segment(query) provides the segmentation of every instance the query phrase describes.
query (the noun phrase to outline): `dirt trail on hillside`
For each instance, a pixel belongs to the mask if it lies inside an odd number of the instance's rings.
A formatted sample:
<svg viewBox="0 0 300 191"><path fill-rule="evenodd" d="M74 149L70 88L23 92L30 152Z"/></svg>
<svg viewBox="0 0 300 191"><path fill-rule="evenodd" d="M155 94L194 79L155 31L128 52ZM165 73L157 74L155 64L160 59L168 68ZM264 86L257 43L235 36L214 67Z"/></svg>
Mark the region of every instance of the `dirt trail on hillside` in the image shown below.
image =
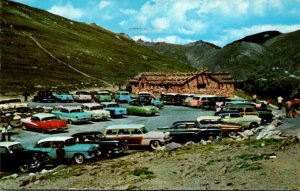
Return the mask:
<svg viewBox="0 0 300 191"><path fill-rule="evenodd" d="M57 58L50 52L41 45L35 38L28 34L24 32L22 33L27 36L37 44L39 48L40 48L51 57L58 62L67 66L73 70L87 77L92 79L101 81L102 82L110 87L114 86L113 85L103 80L96 78L85 73L64 62Z"/></svg>

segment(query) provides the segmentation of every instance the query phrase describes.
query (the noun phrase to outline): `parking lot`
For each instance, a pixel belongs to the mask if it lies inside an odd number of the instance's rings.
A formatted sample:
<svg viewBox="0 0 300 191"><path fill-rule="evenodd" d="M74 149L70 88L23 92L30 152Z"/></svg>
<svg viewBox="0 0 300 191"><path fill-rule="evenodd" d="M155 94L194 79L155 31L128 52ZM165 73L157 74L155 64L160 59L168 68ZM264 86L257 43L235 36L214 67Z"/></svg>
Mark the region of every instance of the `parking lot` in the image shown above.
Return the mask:
<svg viewBox="0 0 300 191"><path fill-rule="evenodd" d="M127 115L121 118L112 118L106 121L94 121L80 124L76 124L68 125L68 131L62 132L57 133L45 134L38 132L27 130L26 131L19 128L14 129L14 135L12 136L12 140L18 141L25 145L30 145L43 138L51 136L67 136L78 132L94 130L98 130L102 132L107 125L118 124L125 124L136 123L143 124L150 130L155 130L159 127L165 127L171 125L173 122L183 120L196 120L197 117L207 115L213 115L215 111L208 111L196 108L177 106L169 105L165 105L163 109L161 109L159 115L147 117L148 116L141 116ZM40 107L44 106L49 107L54 107L58 105L80 105L77 103L35 103L31 102L33 103L29 103L29 107Z"/></svg>

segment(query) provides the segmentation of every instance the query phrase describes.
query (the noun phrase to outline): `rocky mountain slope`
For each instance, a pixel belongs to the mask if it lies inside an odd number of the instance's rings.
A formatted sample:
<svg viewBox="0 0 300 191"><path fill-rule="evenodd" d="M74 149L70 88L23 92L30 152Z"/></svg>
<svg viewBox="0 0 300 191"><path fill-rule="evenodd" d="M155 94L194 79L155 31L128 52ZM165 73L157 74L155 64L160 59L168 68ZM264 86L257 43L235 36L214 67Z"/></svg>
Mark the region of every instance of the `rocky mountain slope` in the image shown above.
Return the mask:
<svg viewBox="0 0 300 191"><path fill-rule="evenodd" d="M143 71L179 71L194 70L194 68L184 64L177 60L160 54L135 42L129 38L121 34L117 34L100 27L95 24L89 24L77 22L58 16L42 10L29 7L12 1L2 0L0 2L0 26L1 60L1 72L0 79L2 92L9 91L23 91L27 89L35 90L39 88L50 88L54 86L68 89L83 86L88 86L101 85L104 81L108 84L119 83L123 83L129 78Z"/></svg>
<svg viewBox="0 0 300 191"><path fill-rule="evenodd" d="M269 96L275 96L280 94L286 97L295 96L299 96L300 68L299 56L300 42L300 30L297 31L283 34L277 31L268 31L249 36L231 43L224 47L220 48L205 42L198 43L183 45L175 45L163 43L154 43L138 42L176 59L180 59L182 62L186 62L192 66L197 68L202 67L206 67L211 71L222 71L231 73L238 83L238 86L250 92L255 92Z"/></svg>

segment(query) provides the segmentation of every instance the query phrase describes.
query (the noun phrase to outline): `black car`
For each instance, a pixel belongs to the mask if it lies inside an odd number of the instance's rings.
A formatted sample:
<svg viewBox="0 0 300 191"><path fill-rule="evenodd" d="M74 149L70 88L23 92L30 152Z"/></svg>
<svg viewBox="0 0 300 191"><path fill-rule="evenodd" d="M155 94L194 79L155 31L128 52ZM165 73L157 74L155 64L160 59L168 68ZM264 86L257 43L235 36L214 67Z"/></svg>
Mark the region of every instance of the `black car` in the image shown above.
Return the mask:
<svg viewBox="0 0 300 191"><path fill-rule="evenodd" d="M43 91L39 91L35 97L34 95L33 101L36 102L56 102L56 99L52 93L52 91L44 90Z"/></svg>
<svg viewBox="0 0 300 191"><path fill-rule="evenodd" d="M102 156L111 157L111 156L119 154L123 154L127 149L128 151L128 147L126 142L121 140L107 139L101 132L97 131L85 131L87 132L82 132L76 133L72 135L71 136L75 138L76 142L81 143L94 143L99 144L100 150Z"/></svg>
<svg viewBox="0 0 300 191"><path fill-rule="evenodd" d="M48 154L47 152L39 151L33 151L25 150L22 145L18 142L0 142L0 170L1 172L6 171L16 171L27 172L34 169L39 169L46 165L52 163L51 158Z"/></svg>
<svg viewBox="0 0 300 191"><path fill-rule="evenodd" d="M162 130L165 131L170 132L170 138L171 136L173 142L184 143L189 141L198 142L202 140L200 139L207 140L211 140L222 137L222 133L221 129L215 126L207 127L201 127L199 123L196 121L178 121L173 123L170 127L164 128L158 128L158 130Z"/></svg>
<svg viewBox="0 0 300 191"><path fill-rule="evenodd" d="M224 114L230 113L234 113L239 114L239 111L235 110L219 110L221 111L216 111L214 115L217 116L222 116Z"/></svg>

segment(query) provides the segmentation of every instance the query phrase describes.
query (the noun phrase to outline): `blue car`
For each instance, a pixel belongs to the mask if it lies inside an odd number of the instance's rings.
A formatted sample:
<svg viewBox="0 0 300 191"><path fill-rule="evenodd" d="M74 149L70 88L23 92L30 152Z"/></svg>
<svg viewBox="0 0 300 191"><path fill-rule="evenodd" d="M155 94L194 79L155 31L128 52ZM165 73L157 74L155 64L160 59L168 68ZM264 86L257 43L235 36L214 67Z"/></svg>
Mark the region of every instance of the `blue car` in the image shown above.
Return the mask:
<svg viewBox="0 0 300 191"><path fill-rule="evenodd" d="M101 104L105 110L110 111L111 118L112 117L122 117L122 116L127 114L127 109L125 107L121 107L117 104L119 103L113 102L102 102Z"/></svg>
<svg viewBox="0 0 300 191"><path fill-rule="evenodd" d="M53 92L53 96L60 102L74 102L73 96L68 92L70 91L58 91L54 93Z"/></svg>
<svg viewBox="0 0 300 191"><path fill-rule="evenodd" d="M131 97L129 92L127 91L118 91L114 96L114 97L117 102L124 103L129 103L131 101Z"/></svg>
<svg viewBox="0 0 300 191"><path fill-rule="evenodd" d="M52 114L56 115L59 119L64 120L68 123L70 124L75 123L91 121L92 119L92 114L87 112L84 112L81 108L72 106L60 107L60 109L58 110L54 110L53 109Z"/></svg>
<svg viewBox="0 0 300 191"><path fill-rule="evenodd" d="M26 150L37 151L42 151L47 152L50 157L55 161L57 159L56 152L59 146L61 146L65 150L65 154L64 159L68 161L73 161L78 164L82 164L83 163L88 159L92 159L99 154L99 148L98 144L82 144L76 143L76 140L72 137L66 136L63 136L59 137L50 137L39 140L34 146L30 146L26 147Z"/></svg>

